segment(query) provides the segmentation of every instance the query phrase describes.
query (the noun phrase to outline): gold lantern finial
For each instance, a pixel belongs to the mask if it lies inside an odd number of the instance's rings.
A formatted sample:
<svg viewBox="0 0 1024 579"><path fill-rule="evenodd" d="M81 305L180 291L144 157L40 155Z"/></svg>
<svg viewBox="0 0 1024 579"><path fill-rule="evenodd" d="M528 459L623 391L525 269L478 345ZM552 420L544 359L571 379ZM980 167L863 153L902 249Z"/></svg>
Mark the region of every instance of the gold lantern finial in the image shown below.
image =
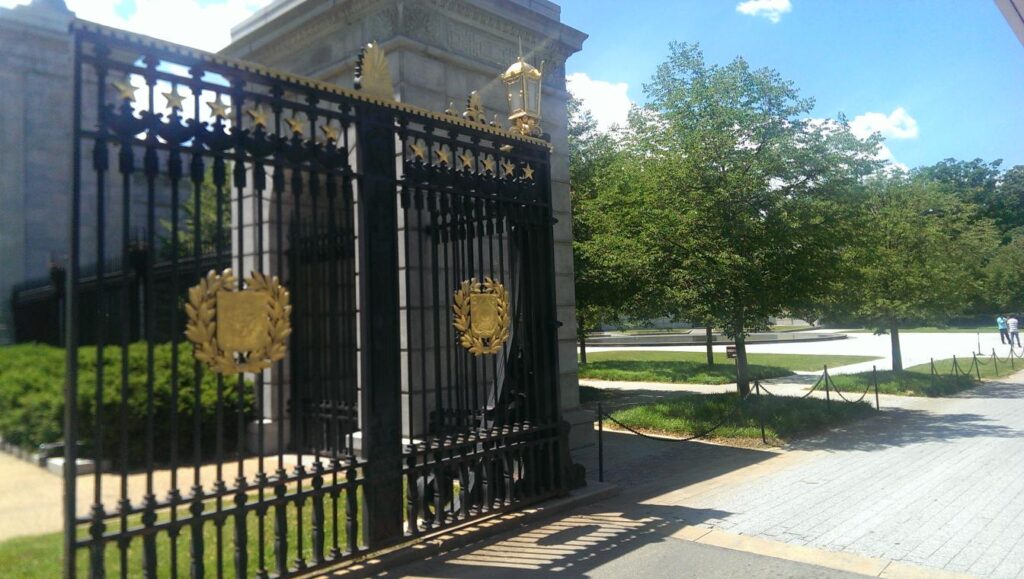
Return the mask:
<svg viewBox="0 0 1024 579"><path fill-rule="evenodd" d="M522 45L520 37L519 55L516 62L511 65L501 76L506 88L509 106L509 119L513 124L513 129L524 135L536 135L540 133L539 122L541 118L540 110L541 104L541 82L543 75L543 61L540 70L526 62L522 54Z"/></svg>

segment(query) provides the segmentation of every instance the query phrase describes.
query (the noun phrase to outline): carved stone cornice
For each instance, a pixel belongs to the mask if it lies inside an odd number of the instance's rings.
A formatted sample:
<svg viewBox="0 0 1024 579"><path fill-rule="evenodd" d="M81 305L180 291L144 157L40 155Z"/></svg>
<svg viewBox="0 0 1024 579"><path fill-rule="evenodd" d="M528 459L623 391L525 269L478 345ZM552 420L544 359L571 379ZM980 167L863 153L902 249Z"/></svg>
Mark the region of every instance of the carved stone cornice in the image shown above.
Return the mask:
<svg viewBox="0 0 1024 579"><path fill-rule="evenodd" d="M499 72L518 57L518 43L521 38L531 61L545 61L545 85L564 88L564 64L569 55L579 50L585 35L557 21L514 4L509 4L510 12L506 16L476 5L470 0L347 0L322 9L310 7L305 18L287 13L249 32L237 43L226 48L222 53L280 67L303 66L300 55L306 55L319 46L335 51L329 57L340 61L351 57L365 42L376 41L383 43L402 35L446 52L475 60Z"/></svg>

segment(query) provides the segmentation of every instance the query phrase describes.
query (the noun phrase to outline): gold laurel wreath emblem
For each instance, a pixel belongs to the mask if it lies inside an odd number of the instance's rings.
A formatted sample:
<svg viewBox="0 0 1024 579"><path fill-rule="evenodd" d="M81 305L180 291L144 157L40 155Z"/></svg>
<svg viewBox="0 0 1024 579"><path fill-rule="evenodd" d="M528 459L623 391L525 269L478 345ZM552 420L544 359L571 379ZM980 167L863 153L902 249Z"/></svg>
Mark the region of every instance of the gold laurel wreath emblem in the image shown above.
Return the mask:
<svg viewBox="0 0 1024 579"><path fill-rule="evenodd" d="M189 289L188 302L185 306L188 322L184 334L194 345L194 357L207 365L215 372L223 375L258 372L283 359L287 351L286 341L291 332L289 294L276 277L268 277L255 271L245 281L246 290L236 289L236 279L231 269L225 269L221 275L212 270L196 285ZM234 349L226 349L222 342L234 343ZM218 308L219 298L225 302ZM218 309L226 310L218 315Z"/></svg>
<svg viewBox="0 0 1024 579"><path fill-rule="evenodd" d="M453 326L459 334L459 344L475 356L494 354L500 352L502 346L510 337L510 312L508 291L502 284L486 276L481 284L474 278L462 282L453 299ZM478 309L487 306L486 311L474 313L473 298L477 297Z"/></svg>

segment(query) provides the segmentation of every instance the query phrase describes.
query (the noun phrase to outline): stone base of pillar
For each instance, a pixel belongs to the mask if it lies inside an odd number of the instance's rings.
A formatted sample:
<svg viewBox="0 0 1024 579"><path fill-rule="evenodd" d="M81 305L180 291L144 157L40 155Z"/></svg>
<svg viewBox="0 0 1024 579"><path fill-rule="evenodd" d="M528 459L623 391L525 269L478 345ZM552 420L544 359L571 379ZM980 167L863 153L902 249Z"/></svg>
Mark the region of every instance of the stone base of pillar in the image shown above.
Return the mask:
<svg viewBox="0 0 1024 579"><path fill-rule="evenodd" d="M597 440L596 431L593 424L596 420L596 413L590 410L577 407L563 412L563 418L570 424L571 428L569 435L569 446L570 450L574 450L596 444Z"/></svg>
<svg viewBox="0 0 1024 579"><path fill-rule="evenodd" d="M276 454L280 451L287 452L290 440L290 425L287 420L279 421L267 418L262 420L263 426L263 445L262 450L264 455L271 455ZM246 450L253 454L258 454L260 450L259 440L260 436L259 419L248 422L246 436ZM278 432L283 427L283 438L284 448L280 450Z"/></svg>

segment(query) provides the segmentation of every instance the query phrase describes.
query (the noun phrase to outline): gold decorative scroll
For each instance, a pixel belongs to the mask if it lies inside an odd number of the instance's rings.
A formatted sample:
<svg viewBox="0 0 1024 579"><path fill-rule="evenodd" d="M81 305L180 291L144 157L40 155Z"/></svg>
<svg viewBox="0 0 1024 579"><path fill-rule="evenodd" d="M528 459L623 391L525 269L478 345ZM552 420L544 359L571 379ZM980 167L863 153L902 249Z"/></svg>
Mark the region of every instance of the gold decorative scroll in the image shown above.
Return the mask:
<svg viewBox="0 0 1024 579"><path fill-rule="evenodd" d="M287 339L291 332L289 294L276 277L268 277L255 271L245 281L245 290L236 287L236 279L230 268L221 274L211 271L196 285L189 289L185 310L188 319L185 334L194 347L194 357L215 372L225 375L260 371L283 359L287 351Z"/></svg>
<svg viewBox="0 0 1024 579"><path fill-rule="evenodd" d="M509 339L511 319L508 292L502 284L486 276L481 284L475 278L462 282L454 295L453 306L453 325L459 336L459 343L475 356L489 355L499 353L503 344Z"/></svg>

